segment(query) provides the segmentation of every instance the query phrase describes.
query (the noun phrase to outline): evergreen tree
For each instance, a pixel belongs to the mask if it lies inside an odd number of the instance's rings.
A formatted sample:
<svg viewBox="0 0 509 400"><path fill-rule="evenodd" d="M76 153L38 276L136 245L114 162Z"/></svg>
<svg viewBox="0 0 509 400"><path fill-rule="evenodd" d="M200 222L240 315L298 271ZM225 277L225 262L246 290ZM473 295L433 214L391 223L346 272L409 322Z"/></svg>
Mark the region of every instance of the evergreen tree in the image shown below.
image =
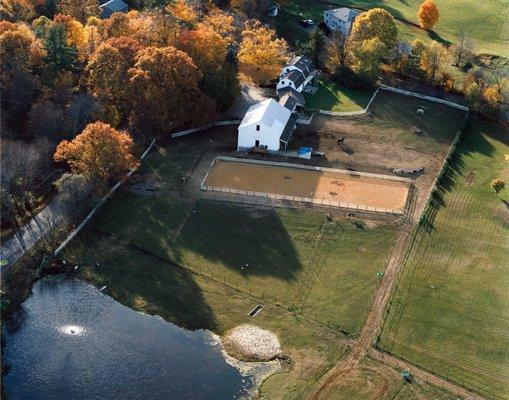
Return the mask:
<svg viewBox="0 0 509 400"><path fill-rule="evenodd" d="M45 61L53 70L53 72L57 72L65 70L74 71L77 66L77 49L73 46L67 45L65 27L61 24L55 24L49 29L47 37L44 42L44 46L46 50L47 54Z"/></svg>

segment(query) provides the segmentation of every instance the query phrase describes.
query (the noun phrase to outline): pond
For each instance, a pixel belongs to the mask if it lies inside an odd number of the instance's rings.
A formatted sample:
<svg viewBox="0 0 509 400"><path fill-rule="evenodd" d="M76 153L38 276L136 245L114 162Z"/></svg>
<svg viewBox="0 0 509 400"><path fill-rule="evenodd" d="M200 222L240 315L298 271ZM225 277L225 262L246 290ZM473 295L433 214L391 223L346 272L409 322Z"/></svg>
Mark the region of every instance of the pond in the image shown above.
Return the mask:
<svg viewBox="0 0 509 400"><path fill-rule="evenodd" d="M18 323L5 328L6 345L4 351L4 360L10 367L4 379L5 388L9 399L232 399L248 397L256 385L256 371L251 367L244 368L246 363L234 362L224 354L220 341L210 332L202 330L189 331L167 322L159 317L142 314L120 304L94 287L81 281L68 279L43 279L34 284L32 296L23 304ZM261 363L255 367L267 370L268 366Z"/></svg>

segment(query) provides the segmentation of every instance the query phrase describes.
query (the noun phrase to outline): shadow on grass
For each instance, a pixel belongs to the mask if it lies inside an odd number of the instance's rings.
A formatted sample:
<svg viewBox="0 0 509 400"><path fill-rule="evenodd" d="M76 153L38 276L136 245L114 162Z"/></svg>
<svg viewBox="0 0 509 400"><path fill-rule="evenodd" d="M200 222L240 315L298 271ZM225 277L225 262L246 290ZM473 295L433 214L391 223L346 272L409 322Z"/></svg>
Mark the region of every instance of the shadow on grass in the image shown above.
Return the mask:
<svg viewBox="0 0 509 400"><path fill-rule="evenodd" d="M275 210L255 209L208 201L197 202L195 213L190 217L175 244L175 255L179 263L186 259L192 258L194 267L202 268L204 273L216 273L217 264L224 266L243 276L255 275L262 276L270 276L289 281L294 280L296 271L302 268L297 252L290 236L280 217Z"/></svg>
<svg viewBox="0 0 509 400"><path fill-rule="evenodd" d="M103 234L95 230L81 235L77 240L84 244L78 247L75 243L71 243L62 254L62 258L77 263L80 267L79 277L98 286L107 286L107 293L121 303L138 311L153 315L159 315L163 318L187 329L215 329L217 323L212 310L205 300L200 287L196 283L191 273L169 262L153 256L111 236Z"/></svg>
<svg viewBox="0 0 509 400"><path fill-rule="evenodd" d="M428 35L430 38L431 39L436 41L446 47L448 47L453 43L441 37L438 33L433 30L430 31L428 31Z"/></svg>

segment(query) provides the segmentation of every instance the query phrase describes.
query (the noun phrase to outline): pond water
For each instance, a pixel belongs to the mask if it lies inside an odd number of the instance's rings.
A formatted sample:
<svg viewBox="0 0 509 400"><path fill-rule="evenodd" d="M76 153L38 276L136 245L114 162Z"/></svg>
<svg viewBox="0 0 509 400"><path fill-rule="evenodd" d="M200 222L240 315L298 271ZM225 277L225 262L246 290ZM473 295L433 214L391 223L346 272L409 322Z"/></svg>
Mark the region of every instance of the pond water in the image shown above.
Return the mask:
<svg viewBox="0 0 509 400"><path fill-rule="evenodd" d="M6 345L4 351L4 360L11 366L3 381L9 399L215 399L233 399L246 397L255 385L255 377L238 366L244 363L235 364L225 357L220 344L209 331L188 331L157 317L142 314L120 304L94 287L78 280L60 279L42 279L33 286L33 295L23 304L18 325L6 327Z"/></svg>

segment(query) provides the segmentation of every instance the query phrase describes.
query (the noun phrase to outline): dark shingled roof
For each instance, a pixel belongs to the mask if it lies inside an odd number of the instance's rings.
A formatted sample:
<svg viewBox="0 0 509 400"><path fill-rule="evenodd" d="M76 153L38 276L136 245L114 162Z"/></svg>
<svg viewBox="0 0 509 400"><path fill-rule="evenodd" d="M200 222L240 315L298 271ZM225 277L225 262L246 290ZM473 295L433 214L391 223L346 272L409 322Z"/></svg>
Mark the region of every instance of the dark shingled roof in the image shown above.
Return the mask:
<svg viewBox="0 0 509 400"><path fill-rule="evenodd" d="M303 106L305 105L305 100L303 94L299 92L291 87L288 86L283 88L278 91L280 98L287 94L294 98L298 105Z"/></svg>
<svg viewBox="0 0 509 400"><path fill-rule="evenodd" d="M288 94L284 94L286 95L281 96L279 100L279 104L280 104L288 109L293 112L294 108L298 105L296 100Z"/></svg>
<svg viewBox="0 0 509 400"><path fill-rule="evenodd" d="M280 140L286 143L288 143L290 139L294 129L298 116L297 114L292 114L288 120L282 133L280 137Z"/></svg>
<svg viewBox="0 0 509 400"><path fill-rule="evenodd" d="M302 73L296 70L293 70L281 77L281 80L289 80L293 82L296 88L300 87L304 82L305 78Z"/></svg>
<svg viewBox="0 0 509 400"><path fill-rule="evenodd" d="M314 65L311 59L305 56L296 56L286 65L289 66L294 66L303 72L306 79L315 68Z"/></svg>

